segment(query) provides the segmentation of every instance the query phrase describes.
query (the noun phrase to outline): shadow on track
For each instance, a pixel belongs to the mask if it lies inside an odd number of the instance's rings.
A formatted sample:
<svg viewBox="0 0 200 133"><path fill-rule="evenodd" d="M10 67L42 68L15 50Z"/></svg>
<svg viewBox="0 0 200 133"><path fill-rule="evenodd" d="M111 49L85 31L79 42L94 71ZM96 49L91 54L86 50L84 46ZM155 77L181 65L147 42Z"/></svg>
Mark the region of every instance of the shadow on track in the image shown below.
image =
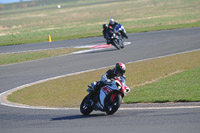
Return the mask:
<svg viewBox="0 0 200 133"><path fill-rule="evenodd" d="M52 118L51 121L55 121L68 120L81 119L90 118L97 117L106 116L106 114L92 114L87 116L83 115L75 115L60 117Z"/></svg>

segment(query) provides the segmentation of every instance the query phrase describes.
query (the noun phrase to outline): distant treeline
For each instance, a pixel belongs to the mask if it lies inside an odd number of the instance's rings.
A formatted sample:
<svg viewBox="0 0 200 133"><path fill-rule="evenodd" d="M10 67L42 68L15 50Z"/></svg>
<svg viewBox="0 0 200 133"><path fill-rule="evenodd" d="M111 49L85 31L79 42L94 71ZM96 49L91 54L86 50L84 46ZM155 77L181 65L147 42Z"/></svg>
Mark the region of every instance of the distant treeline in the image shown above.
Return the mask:
<svg viewBox="0 0 200 133"><path fill-rule="evenodd" d="M0 4L0 10L14 9L19 8L23 8L32 7L41 6L55 4L70 2L75 1L82 1L80 0L39 0L25 1L21 0L20 2L14 3L4 4Z"/></svg>

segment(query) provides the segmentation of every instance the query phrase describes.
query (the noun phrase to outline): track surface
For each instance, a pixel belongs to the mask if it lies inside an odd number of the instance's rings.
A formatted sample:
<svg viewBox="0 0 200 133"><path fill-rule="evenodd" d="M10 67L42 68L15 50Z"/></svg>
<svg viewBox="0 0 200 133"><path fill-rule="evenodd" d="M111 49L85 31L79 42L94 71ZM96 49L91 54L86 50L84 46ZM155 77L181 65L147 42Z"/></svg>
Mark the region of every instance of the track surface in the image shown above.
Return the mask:
<svg viewBox="0 0 200 133"><path fill-rule="evenodd" d="M17 133L26 132L31 133L40 132L44 133L67 132L127 132L157 132L180 132L189 133L187 132L198 133L200 130L200 108L180 109L165 109L157 110L153 109L149 110L119 110L114 116L107 116L103 113L99 112L94 112L91 116L87 117L82 116L78 110L37 110L14 108L0 105L0 132L5 133ZM165 31L150 32L135 34L130 34L128 41L132 42L132 45L125 46L125 49L119 51L114 48L107 49L81 54L63 56L52 58L29 62L10 65L0 67L0 93L19 86L40 80L57 76L70 73L92 69L113 65L117 62L120 61L125 63L139 60L172 54L191 50L200 49L200 28L192 28L190 29L184 29ZM60 47L67 47L85 45L103 44L104 42L102 37L97 37L95 38L79 39L75 40L55 42L51 44L47 43L0 47L0 53L12 52Z"/></svg>

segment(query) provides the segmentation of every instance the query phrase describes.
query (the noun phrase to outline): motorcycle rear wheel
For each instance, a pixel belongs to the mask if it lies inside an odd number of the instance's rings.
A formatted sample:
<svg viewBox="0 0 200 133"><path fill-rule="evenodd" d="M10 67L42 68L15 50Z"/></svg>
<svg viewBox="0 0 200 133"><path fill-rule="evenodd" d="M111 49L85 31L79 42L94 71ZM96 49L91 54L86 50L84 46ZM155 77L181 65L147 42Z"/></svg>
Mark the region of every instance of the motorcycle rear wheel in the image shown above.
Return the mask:
<svg viewBox="0 0 200 133"><path fill-rule="evenodd" d="M80 112L84 115L88 115L93 111L93 107L91 105L91 99L89 93L83 100L80 106Z"/></svg>
<svg viewBox="0 0 200 133"><path fill-rule="evenodd" d="M122 96L121 95L117 95L112 103L107 103L106 106L106 112L108 115L112 115L113 114L118 110L121 104L122 100Z"/></svg>

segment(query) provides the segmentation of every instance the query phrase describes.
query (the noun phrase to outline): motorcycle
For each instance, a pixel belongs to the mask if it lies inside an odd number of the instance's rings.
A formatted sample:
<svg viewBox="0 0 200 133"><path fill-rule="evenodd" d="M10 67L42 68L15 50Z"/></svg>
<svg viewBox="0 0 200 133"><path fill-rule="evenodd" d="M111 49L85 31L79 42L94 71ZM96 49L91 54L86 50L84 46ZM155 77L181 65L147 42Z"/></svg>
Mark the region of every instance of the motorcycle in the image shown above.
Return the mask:
<svg viewBox="0 0 200 133"><path fill-rule="evenodd" d="M126 34L126 32L124 28L121 24L119 24L115 26L113 30L112 27L108 27L111 29L109 31L111 35L110 40L109 40L111 44L117 48L119 51L120 48L124 48L123 36L126 36L124 37L128 38Z"/></svg>
<svg viewBox="0 0 200 133"><path fill-rule="evenodd" d="M93 110L98 111L96 110L102 111L107 113L107 115L111 115L115 113L119 108L122 102L123 97L127 94L126 93L130 92L130 88L129 87L125 85L125 79L121 77L117 77L114 79L109 83L104 83L106 84L102 87L101 87L99 91L94 94L94 87L96 84L96 82L90 84L92 85L87 87L89 87L87 91L89 93L83 100L80 106L80 112L84 115L89 115Z"/></svg>

